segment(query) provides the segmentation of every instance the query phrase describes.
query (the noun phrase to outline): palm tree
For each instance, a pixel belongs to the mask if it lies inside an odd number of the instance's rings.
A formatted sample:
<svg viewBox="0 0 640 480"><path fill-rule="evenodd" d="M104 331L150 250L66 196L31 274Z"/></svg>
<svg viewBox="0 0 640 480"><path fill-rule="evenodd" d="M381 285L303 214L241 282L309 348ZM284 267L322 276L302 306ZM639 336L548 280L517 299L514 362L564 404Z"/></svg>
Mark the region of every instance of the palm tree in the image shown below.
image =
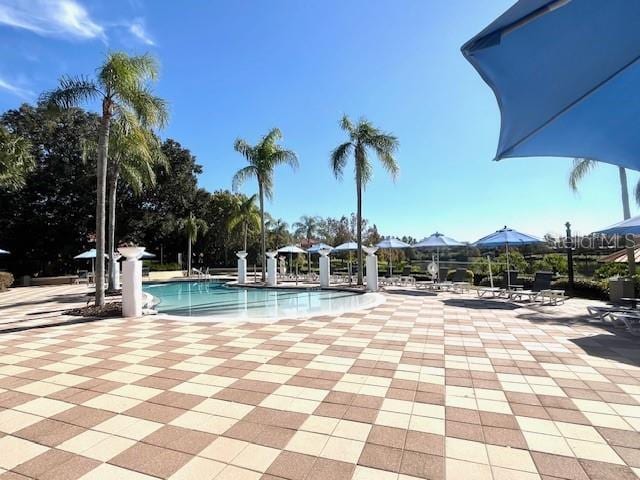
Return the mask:
<svg viewBox="0 0 640 480"><path fill-rule="evenodd" d="M192 273L192 243L196 241L200 235L206 234L208 226L204 220L195 217L193 213L190 213L188 217L180 221L180 228L185 232L188 241L187 246L188 246L187 253L187 268L188 276L190 277Z"/></svg>
<svg viewBox="0 0 640 480"><path fill-rule="evenodd" d="M277 144L282 137L280 129L274 128L267 133L258 144L251 146L243 139L236 139L234 149L245 157L249 165L237 171L232 179L233 189L237 191L240 186L248 179L253 178L257 179L260 210L261 259L262 282L266 277L266 264L265 260L266 248L265 214L264 209L264 201L265 197L269 199L273 198L273 179L275 167L279 165L288 165L295 169L298 167L298 160L295 153Z"/></svg>
<svg viewBox="0 0 640 480"><path fill-rule="evenodd" d="M109 258L108 279L108 290L114 290L116 281L115 256L116 195L120 177L129 185L135 194L140 194L146 186L155 186L156 180L155 167L168 168L167 158L162 153L160 140L149 130L138 125L132 125L119 119L112 124L110 135L107 186L108 184L108 230L107 249Z"/></svg>
<svg viewBox="0 0 640 480"><path fill-rule="evenodd" d="M312 239L316 236L320 226L320 219L315 216L303 215L297 223L296 221L293 225L295 232L296 237L301 238L305 238L307 242L307 247L310 246Z"/></svg>
<svg viewBox="0 0 640 480"><path fill-rule="evenodd" d="M594 168L599 164L596 160L584 158L575 158L572 169L569 176L569 184L573 191L577 192L580 181ZM624 220L631 218L626 169L623 167L618 167L619 178ZM636 271L635 260L635 254L633 245L627 242L627 258L629 274L634 275ZM640 204L640 180L636 186L635 193L636 203Z"/></svg>
<svg viewBox="0 0 640 480"><path fill-rule="evenodd" d="M11 133L4 127L0 124L0 187L12 190L20 188L24 185L26 175L35 167L35 160L31 153L31 145L29 141L22 137Z"/></svg>
<svg viewBox="0 0 640 480"><path fill-rule="evenodd" d="M245 199L240 197L236 197L237 202L234 206L233 210L229 219L227 227L229 231L233 231L240 227L242 228L243 238L243 248L245 252L247 249L247 240L249 230L260 227L260 214L256 207L255 202L257 195L255 194Z"/></svg>
<svg viewBox="0 0 640 480"><path fill-rule="evenodd" d="M96 287L95 302L98 307L104 305L104 273L106 198L106 187L110 130L113 118L119 118L130 123L138 123L146 128L165 125L167 118L166 102L151 93L147 83L157 78L158 68L156 60L151 55L130 56L122 52L114 52L107 55L105 62L98 68L95 81L84 77L64 77L60 80L58 88L43 95L44 102L64 108L70 108L85 102L96 100L101 102L101 113L98 137L97 172L96 239Z"/></svg>
<svg viewBox="0 0 640 480"><path fill-rule="evenodd" d="M287 243L289 239L290 235L287 222L281 219L271 219L267 221L267 226L273 238L273 248L277 249Z"/></svg>
<svg viewBox="0 0 640 480"><path fill-rule="evenodd" d="M399 171L399 167L393 155L399 146L398 138L388 133L382 132L365 119L361 119L354 125L348 116L344 115L339 126L349 135L349 140L335 148L331 154L331 165L335 176L341 179L348 159L353 153L355 162L355 175L357 198L357 223L356 232L358 248L357 254L358 270L357 284L363 286L362 241L362 189L372 178L373 168L368 156L369 148L374 151L382 165L391 175L395 180Z"/></svg>

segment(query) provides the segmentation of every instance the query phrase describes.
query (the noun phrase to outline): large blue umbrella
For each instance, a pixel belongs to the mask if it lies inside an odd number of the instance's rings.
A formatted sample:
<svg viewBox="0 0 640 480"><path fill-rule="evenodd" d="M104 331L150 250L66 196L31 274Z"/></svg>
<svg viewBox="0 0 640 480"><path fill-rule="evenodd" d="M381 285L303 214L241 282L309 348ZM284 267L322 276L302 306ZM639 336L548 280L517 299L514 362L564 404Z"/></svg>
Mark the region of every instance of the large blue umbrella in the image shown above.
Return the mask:
<svg viewBox="0 0 640 480"><path fill-rule="evenodd" d="M505 226L504 228L499 230L476 241L473 245L477 247L482 247L493 248L505 245L506 254L507 278L507 288L510 288L509 259L509 245L523 246L540 243L544 243L544 241L534 236L516 231Z"/></svg>
<svg viewBox="0 0 640 480"><path fill-rule="evenodd" d="M640 2L631 0L521 0L462 47L461 51L495 93L501 113L501 129L496 158L543 156L587 158L640 170L640 137L637 124L640 117L640 12Z"/></svg>
<svg viewBox="0 0 640 480"><path fill-rule="evenodd" d="M440 271L439 252L441 248L446 248L459 246L463 246L464 244L442 234L436 231L435 233L412 246L415 248L434 249L436 250L436 258L438 271L437 276L438 281L440 281Z"/></svg>
<svg viewBox="0 0 640 480"><path fill-rule="evenodd" d="M626 220L619 222L604 229L595 232L593 232L597 234L610 235L640 235L640 216L636 216Z"/></svg>

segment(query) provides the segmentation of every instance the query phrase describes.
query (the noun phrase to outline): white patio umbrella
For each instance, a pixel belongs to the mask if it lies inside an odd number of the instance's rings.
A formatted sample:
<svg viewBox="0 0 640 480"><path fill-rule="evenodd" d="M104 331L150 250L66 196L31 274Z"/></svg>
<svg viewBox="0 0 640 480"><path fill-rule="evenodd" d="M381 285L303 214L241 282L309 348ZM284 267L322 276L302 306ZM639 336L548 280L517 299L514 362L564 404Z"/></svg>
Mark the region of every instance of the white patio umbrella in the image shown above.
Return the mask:
<svg viewBox="0 0 640 480"><path fill-rule="evenodd" d="M414 248L435 249L436 251L436 262L438 269L437 278L440 282L440 261L439 252L441 248L448 248L462 246L465 244L444 235L438 232L436 232L417 243L413 246Z"/></svg>
<svg viewBox="0 0 640 480"><path fill-rule="evenodd" d="M278 253L289 253L290 265L292 264L292 256L294 253L298 254L302 253L303 254L307 252L303 249L295 245L287 245L289 246L282 247L277 250Z"/></svg>
<svg viewBox="0 0 640 480"><path fill-rule="evenodd" d="M351 242L346 242L337 246L333 250L333 252L349 252L348 267L349 284L351 282L352 271L351 264L352 264L351 257L351 251L358 251L358 246L357 242L349 241Z"/></svg>
<svg viewBox="0 0 640 480"><path fill-rule="evenodd" d="M382 249L402 249L409 248L412 246L396 238L390 238L380 241L376 246L377 248ZM392 263L389 257L389 272L391 276L393 274L392 269Z"/></svg>
<svg viewBox="0 0 640 480"><path fill-rule="evenodd" d="M320 250L327 249L332 251L335 248L327 244L320 242L320 243L313 245L309 248L307 249L308 259L308 266L309 264L308 273L312 272L311 271L311 254L314 253L318 253L319 255Z"/></svg>

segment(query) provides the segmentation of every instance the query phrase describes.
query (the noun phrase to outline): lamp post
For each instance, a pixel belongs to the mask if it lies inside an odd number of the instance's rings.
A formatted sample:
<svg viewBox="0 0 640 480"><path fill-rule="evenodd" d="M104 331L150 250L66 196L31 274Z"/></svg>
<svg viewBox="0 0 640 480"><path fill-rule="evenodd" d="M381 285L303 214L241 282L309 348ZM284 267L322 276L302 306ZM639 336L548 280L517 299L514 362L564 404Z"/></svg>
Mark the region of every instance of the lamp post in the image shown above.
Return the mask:
<svg viewBox="0 0 640 480"><path fill-rule="evenodd" d="M574 276L573 253L573 245L571 227L570 221L565 223L566 231L566 242L568 269L568 286L569 290L574 290Z"/></svg>
<svg viewBox="0 0 640 480"><path fill-rule="evenodd" d="M122 313L124 317L138 317L142 315L142 264L140 258L146 248L133 246L131 247L119 247L117 251L127 259L123 263L122 268L123 272L122 287Z"/></svg>

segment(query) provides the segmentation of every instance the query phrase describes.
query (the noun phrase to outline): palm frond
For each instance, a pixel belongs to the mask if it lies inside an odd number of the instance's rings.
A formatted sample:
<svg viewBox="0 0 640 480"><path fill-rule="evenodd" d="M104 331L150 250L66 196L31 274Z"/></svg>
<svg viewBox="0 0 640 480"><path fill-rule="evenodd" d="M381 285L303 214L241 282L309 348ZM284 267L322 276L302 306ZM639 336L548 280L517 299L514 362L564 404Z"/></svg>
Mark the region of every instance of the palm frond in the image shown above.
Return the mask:
<svg viewBox="0 0 640 480"><path fill-rule="evenodd" d="M57 88L44 93L40 97L40 101L46 105L66 109L78 106L81 103L99 98L102 94L96 84L92 81L85 77L76 77L64 76L59 80L59 84Z"/></svg>
<svg viewBox="0 0 640 480"><path fill-rule="evenodd" d="M244 156L247 160L251 162L254 157L255 153L254 148L250 145L244 140L238 138L234 143L234 150Z"/></svg>
<svg viewBox="0 0 640 480"><path fill-rule="evenodd" d="M270 157L270 162L273 167L280 165L288 165L295 170L299 167L298 159L296 153L290 150L283 149L277 145Z"/></svg>
<svg viewBox="0 0 640 480"><path fill-rule="evenodd" d="M349 117L345 114L341 119L340 124L341 129L342 129L348 133L350 137L353 137L354 131L354 126L352 122Z"/></svg>
<svg viewBox="0 0 640 480"><path fill-rule="evenodd" d="M571 188L574 192L577 192L580 181L592 170L597 166L597 161L585 158L575 158L573 161L573 166L571 171L569 175L569 184Z"/></svg>
<svg viewBox="0 0 640 480"><path fill-rule="evenodd" d="M341 178L344 172L344 169L353 149L353 144L350 142L345 142L337 147L331 152L330 161L333 173L336 178Z"/></svg>
<svg viewBox="0 0 640 480"><path fill-rule="evenodd" d="M255 178L259 175L257 175L256 167L252 165L244 167L237 171L233 177L232 182L232 188L234 191L238 191L241 185L246 181L251 178Z"/></svg>
<svg viewBox="0 0 640 480"><path fill-rule="evenodd" d="M264 136L261 143L267 145L272 145L282 138L282 132L277 128L273 128Z"/></svg>
<svg viewBox="0 0 640 480"><path fill-rule="evenodd" d="M134 88L130 90L122 90L118 92L118 97L120 101L134 112L139 122L144 126L148 128L153 127L163 128L167 124L168 118L168 111L167 102L159 97L155 96L147 89Z"/></svg>

